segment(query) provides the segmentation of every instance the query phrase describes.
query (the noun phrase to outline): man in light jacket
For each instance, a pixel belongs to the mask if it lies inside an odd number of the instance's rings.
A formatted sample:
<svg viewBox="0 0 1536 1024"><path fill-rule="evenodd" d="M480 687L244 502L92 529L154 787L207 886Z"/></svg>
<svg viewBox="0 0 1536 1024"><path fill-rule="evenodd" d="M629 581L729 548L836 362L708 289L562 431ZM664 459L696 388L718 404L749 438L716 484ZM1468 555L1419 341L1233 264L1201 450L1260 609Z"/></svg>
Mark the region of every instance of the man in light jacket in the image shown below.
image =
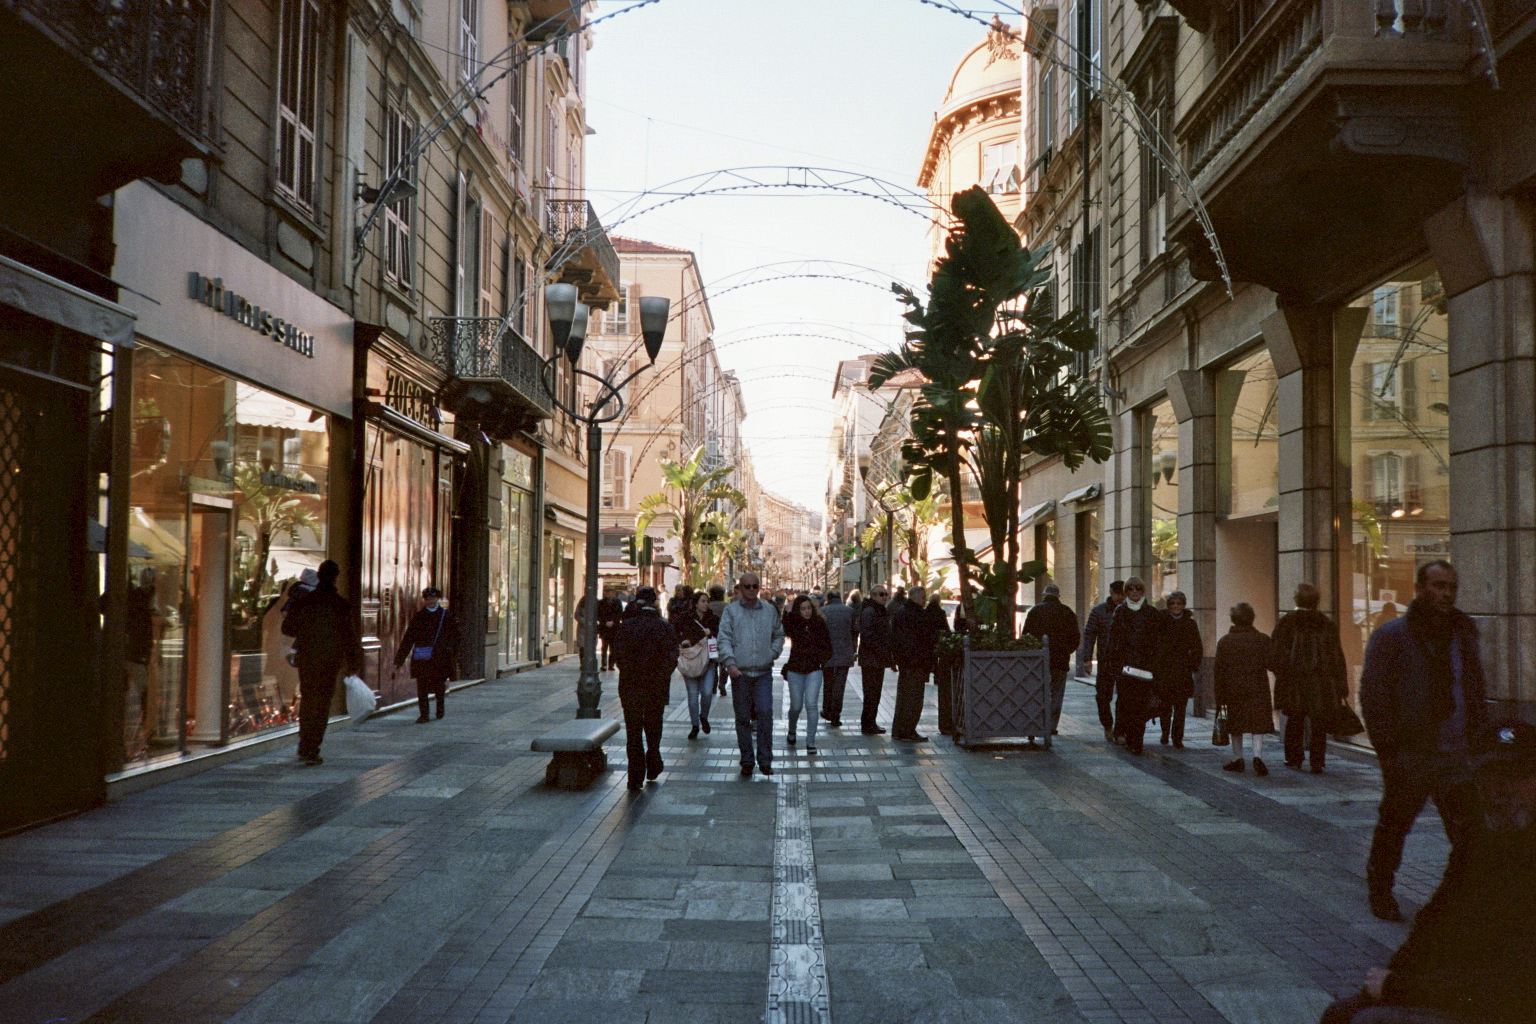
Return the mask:
<svg viewBox="0 0 1536 1024"><path fill-rule="evenodd" d="M760 599L760 580L754 573L744 573L738 583L739 599L726 606L722 614L718 636L720 662L731 680L742 775L750 777L756 765L765 775L772 775L772 669L784 646L785 636L781 615L772 604ZM754 726L757 732L754 755Z"/></svg>
<svg viewBox="0 0 1536 1024"><path fill-rule="evenodd" d="M821 716L832 728L840 728L847 675L856 655L857 641L855 626L856 611L843 601L837 590L829 590L821 610L832 642L832 654L824 667L824 683Z"/></svg>

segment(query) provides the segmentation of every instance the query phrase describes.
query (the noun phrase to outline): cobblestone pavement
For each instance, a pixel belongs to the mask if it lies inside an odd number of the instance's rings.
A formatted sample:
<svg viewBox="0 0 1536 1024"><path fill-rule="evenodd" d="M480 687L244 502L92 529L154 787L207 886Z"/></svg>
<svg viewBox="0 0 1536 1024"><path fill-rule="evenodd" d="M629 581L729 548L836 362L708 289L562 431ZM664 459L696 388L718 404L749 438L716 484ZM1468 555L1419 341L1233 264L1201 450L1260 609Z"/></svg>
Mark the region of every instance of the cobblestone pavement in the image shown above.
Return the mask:
<svg viewBox="0 0 1536 1024"><path fill-rule="evenodd" d="M1269 778L1228 774L1197 719L1185 751L1150 743L1142 759L1103 743L1089 686L1073 684L1055 750L962 751L936 735L931 687L922 746L823 729L816 757L786 747L780 712L774 777L741 778L728 701L716 704L713 733L690 744L678 681L663 743L668 770L641 794L628 794L621 769L582 793L546 789L531 739L575 712L570 661L451 694L447 719L417 726L412 707L327 736L323 767L300 768L286 747L123 797L96 811L0 840L0 1024L57 1022L303 1024L463 1022L982 1022L1209 1022L1306 1024L1401 940L1405 928L1369 917L1362 873L1380 778L1371 757L1335 750L1323 777L1287 772L1275 742ZM1418 907L1433 889L1448 851L1432 814L1412 834L1398 892ZM604 714L618 716L612 676L605 675ZM856 679L845 720L858 721ZM608 749L622 770L622 736Z"/></svg>

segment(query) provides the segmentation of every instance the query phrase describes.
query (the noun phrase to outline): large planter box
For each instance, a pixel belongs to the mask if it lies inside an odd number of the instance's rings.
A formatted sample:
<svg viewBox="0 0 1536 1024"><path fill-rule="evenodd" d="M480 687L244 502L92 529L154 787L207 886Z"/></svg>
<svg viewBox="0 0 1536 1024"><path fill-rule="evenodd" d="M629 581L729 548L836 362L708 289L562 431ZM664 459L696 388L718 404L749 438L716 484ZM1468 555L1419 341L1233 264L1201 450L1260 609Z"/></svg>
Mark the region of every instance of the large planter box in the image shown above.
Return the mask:
<svg viewBox="0 0 1536 1024"><path fill-rule="evenodd" d="M953 702L957 743L968 748L985 741L1003 738L1043 737L1045 748L1051 747L1049 643L1038 650L1003 651L965 651L963 665L954 683Z"/></svg>

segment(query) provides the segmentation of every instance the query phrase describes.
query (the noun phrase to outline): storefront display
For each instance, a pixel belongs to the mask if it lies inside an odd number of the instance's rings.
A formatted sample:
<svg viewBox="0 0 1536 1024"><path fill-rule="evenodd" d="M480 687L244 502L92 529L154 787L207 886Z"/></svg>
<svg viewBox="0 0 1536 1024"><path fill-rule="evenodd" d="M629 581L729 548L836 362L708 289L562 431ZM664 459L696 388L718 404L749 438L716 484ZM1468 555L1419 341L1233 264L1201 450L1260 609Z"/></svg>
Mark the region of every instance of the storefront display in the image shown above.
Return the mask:
<svg viewBox="0 0 1536 1024"><path fill-rule="evenodd" d="M130 558L135 566L136 606L148 612L151 641L142 708L134 708L143 732L126 740L132 757L186 749L187 743L216 743L295 720L298 673L288 662L289 640L280 633L281 609L304 576L328 556L329 417L325 413L148 344L139 346L134 365L135 414L131 466Z"/></svg>
<svg viewBox="0 0 1536 1024"><path fill-rule="evenodd" d="M497 639L497 671L504 671L532 660L535 587L532 578L534 546L538 541L534 526L533 458L509 446L502 446L501 528L492 532L491 566L493 575L491 618Z"/></svg>
<svg viewBox="0 0 1536 1024"><path fill-rule="evenodd" d="M1150 503L1148 547L1151 557L1150 595L1157 601L1180 588L1178 576L1179 532L1178 424L1171 400L1157 402L1146 414L1147 438L1146 480Z"/></svg>

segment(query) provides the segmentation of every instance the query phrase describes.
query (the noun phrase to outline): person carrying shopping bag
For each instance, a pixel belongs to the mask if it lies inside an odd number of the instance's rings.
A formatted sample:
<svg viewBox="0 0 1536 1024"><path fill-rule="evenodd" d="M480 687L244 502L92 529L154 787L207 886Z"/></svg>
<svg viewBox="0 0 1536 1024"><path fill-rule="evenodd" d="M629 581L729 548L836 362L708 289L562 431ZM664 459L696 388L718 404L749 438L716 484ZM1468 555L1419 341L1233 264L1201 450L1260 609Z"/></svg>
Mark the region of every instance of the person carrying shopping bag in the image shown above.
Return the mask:
<svg viewBox="0 0 1536 1024"><path fill-rule="evenodd" d="M678 660L678 668L684 679L692 728L688 736L688 740L697 740L701 728L705 734L710 732L709 714L713 701L717 665L710 655L711 640L715 637L718 624L710 608L708 592L700 591L695 596L694 604L689 614L680 615L673 623L682 645Z"/></svg>

